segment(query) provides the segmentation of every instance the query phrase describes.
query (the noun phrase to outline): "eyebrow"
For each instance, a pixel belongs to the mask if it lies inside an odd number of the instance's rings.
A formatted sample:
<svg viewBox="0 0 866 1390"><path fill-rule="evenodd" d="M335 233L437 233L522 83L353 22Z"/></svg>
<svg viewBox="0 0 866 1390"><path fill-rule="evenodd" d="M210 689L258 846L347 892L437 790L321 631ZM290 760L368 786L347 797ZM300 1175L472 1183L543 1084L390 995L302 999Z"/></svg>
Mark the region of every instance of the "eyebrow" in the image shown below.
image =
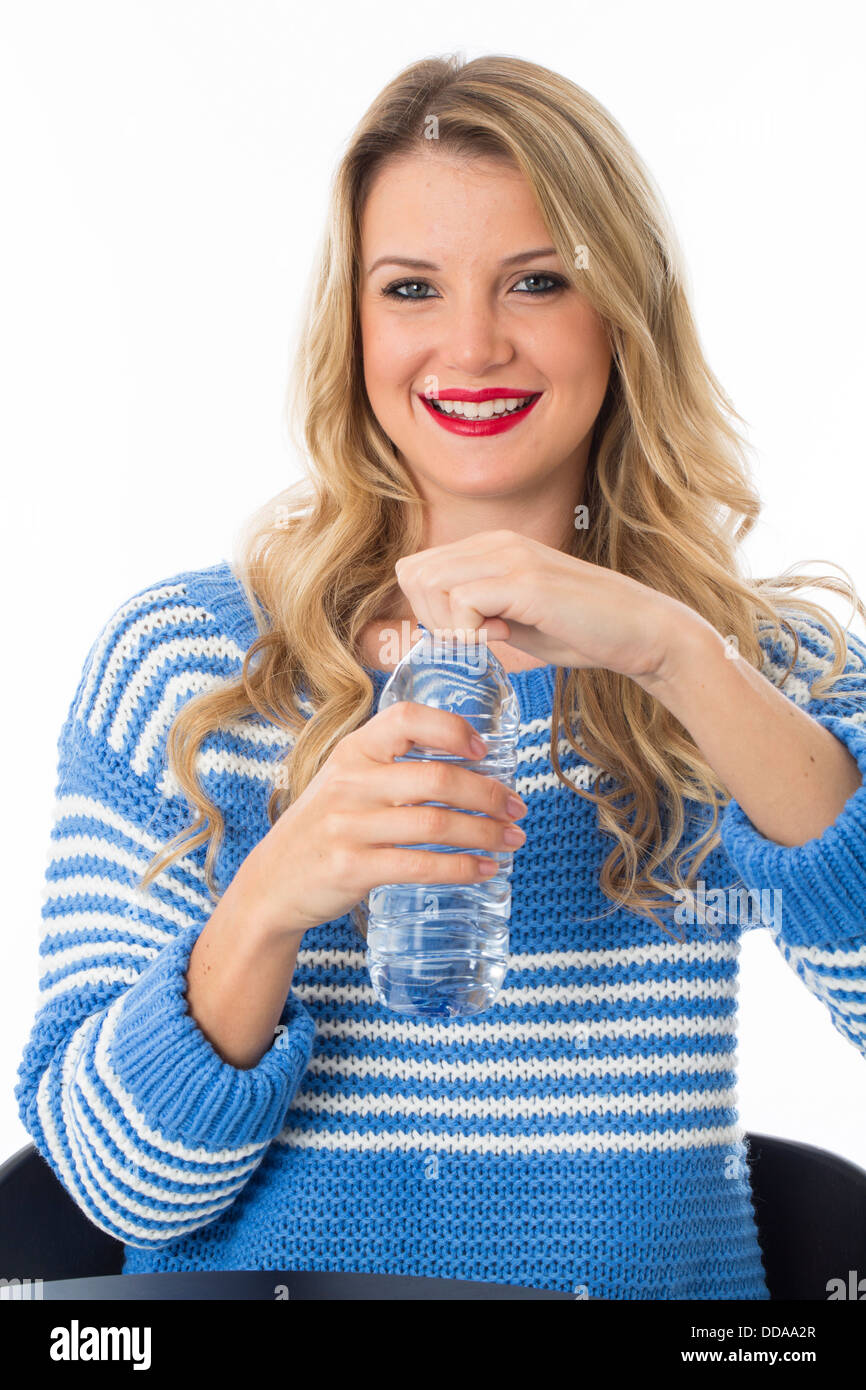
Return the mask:
<svg viewBox="0 0 866 1390"><path fill-rule="evenodd" d="M369 268L367 274L369 275L382 264L400 265L412 269L437 271L441 268L434 263L419 259L389 255L378 258ZM559 254L553 246L525 250L505 258L499 263L503 268L526 260Z"/></svg>

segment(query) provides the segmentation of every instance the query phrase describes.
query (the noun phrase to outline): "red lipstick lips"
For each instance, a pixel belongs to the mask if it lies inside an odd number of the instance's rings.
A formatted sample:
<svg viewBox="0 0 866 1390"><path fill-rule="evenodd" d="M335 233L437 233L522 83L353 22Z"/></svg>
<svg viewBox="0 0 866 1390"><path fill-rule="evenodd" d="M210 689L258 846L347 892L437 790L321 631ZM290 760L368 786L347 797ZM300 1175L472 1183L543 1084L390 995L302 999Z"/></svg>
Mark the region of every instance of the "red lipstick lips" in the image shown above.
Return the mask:
<svg viewBox="0 0 866 1390"><path fill-rule="evenodd" d="M490 387L475 391L453 388L443 390L430 397L420 396L426 410L439 425L452 433L475 436L484 436L498 434L512 428L527 416L540 398L541 393L518 389ZM526 403L519 409L502 414L472 419L438 410L432 401L462 401L478 403L499 400L518 400L527 398Z"/></svg>

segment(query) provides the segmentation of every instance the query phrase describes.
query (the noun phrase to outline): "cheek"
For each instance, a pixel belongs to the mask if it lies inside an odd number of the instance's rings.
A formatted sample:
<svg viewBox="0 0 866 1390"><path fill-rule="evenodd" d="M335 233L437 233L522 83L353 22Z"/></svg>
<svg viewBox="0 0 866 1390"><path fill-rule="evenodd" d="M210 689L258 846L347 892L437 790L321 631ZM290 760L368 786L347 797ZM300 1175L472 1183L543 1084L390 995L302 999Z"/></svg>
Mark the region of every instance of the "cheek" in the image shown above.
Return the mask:
<svg viewBox="0 0 866 1390"><path fill-rule="evenodd" d="M411 379L416 367L419 349L414 342L414 335L390 315L362 311L360 318L364 367L367 380L382 389L404 385L407 379Z"/></svg>
<svg viewBox="0 0 866 1390"><path fill-rule="evenodd" d="M578 341L582 344L583 350L582 355L588 370L595 376L601 375L606 378L611 362L611 348L606 326L600 315L589 306L584 306L577 328L579 334Z"/></svg>
<svg viewBox="0 0 866 1390"><path fill-rule="evenodd" d="M551 380L561 385L566 396L570 389L585 398L587 392L604 394L611 366L611 352L604 325L598 315L588 309L564 316L558 324L553 325L544 345L545 360Z"/></svg>

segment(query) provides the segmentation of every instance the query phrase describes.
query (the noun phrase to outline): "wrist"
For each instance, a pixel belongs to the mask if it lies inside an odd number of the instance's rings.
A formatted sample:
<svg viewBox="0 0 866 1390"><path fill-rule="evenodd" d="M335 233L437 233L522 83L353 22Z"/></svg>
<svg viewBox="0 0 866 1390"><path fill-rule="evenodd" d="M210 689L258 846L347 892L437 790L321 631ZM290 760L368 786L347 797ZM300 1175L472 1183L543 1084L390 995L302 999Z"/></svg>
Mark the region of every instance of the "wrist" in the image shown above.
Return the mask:
<svg viewBox="0 0 866 1390"><path fill-rule="evenodd" d="M667 621L660 660L654 670L634 679L644 689L669 707L688 683L698 674L704 673L712 661L724 653L725 643L714 627L705 618L680 603Z"/></svg>
<svg viewBox="0 0 866 1390"><path fill-rule="evenodd" d="M267 943L284 943L299 942L304 933L312 924L301 917L283 903L275 902L271 891L272 875L256 857L254 849L242 862L221 899L235 918L244 924L244 929Z"/></svg>

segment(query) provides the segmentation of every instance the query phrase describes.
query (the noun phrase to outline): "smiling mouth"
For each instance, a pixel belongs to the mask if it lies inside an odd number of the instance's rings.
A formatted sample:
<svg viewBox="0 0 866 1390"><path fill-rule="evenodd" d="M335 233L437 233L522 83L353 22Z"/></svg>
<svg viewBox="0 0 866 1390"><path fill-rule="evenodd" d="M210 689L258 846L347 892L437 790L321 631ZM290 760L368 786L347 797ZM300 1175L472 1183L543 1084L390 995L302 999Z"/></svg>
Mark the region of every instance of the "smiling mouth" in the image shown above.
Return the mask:
<svg viewBox="0 0 866 1390"><path fill-rule="evenodd" d="M535 393L519 398L496 398L485 401L442 400L428 396L423 397L426 404L438 413L457 419L476 420L503 418L523 410L532 402L536 400L541 393Z"/></svg>

